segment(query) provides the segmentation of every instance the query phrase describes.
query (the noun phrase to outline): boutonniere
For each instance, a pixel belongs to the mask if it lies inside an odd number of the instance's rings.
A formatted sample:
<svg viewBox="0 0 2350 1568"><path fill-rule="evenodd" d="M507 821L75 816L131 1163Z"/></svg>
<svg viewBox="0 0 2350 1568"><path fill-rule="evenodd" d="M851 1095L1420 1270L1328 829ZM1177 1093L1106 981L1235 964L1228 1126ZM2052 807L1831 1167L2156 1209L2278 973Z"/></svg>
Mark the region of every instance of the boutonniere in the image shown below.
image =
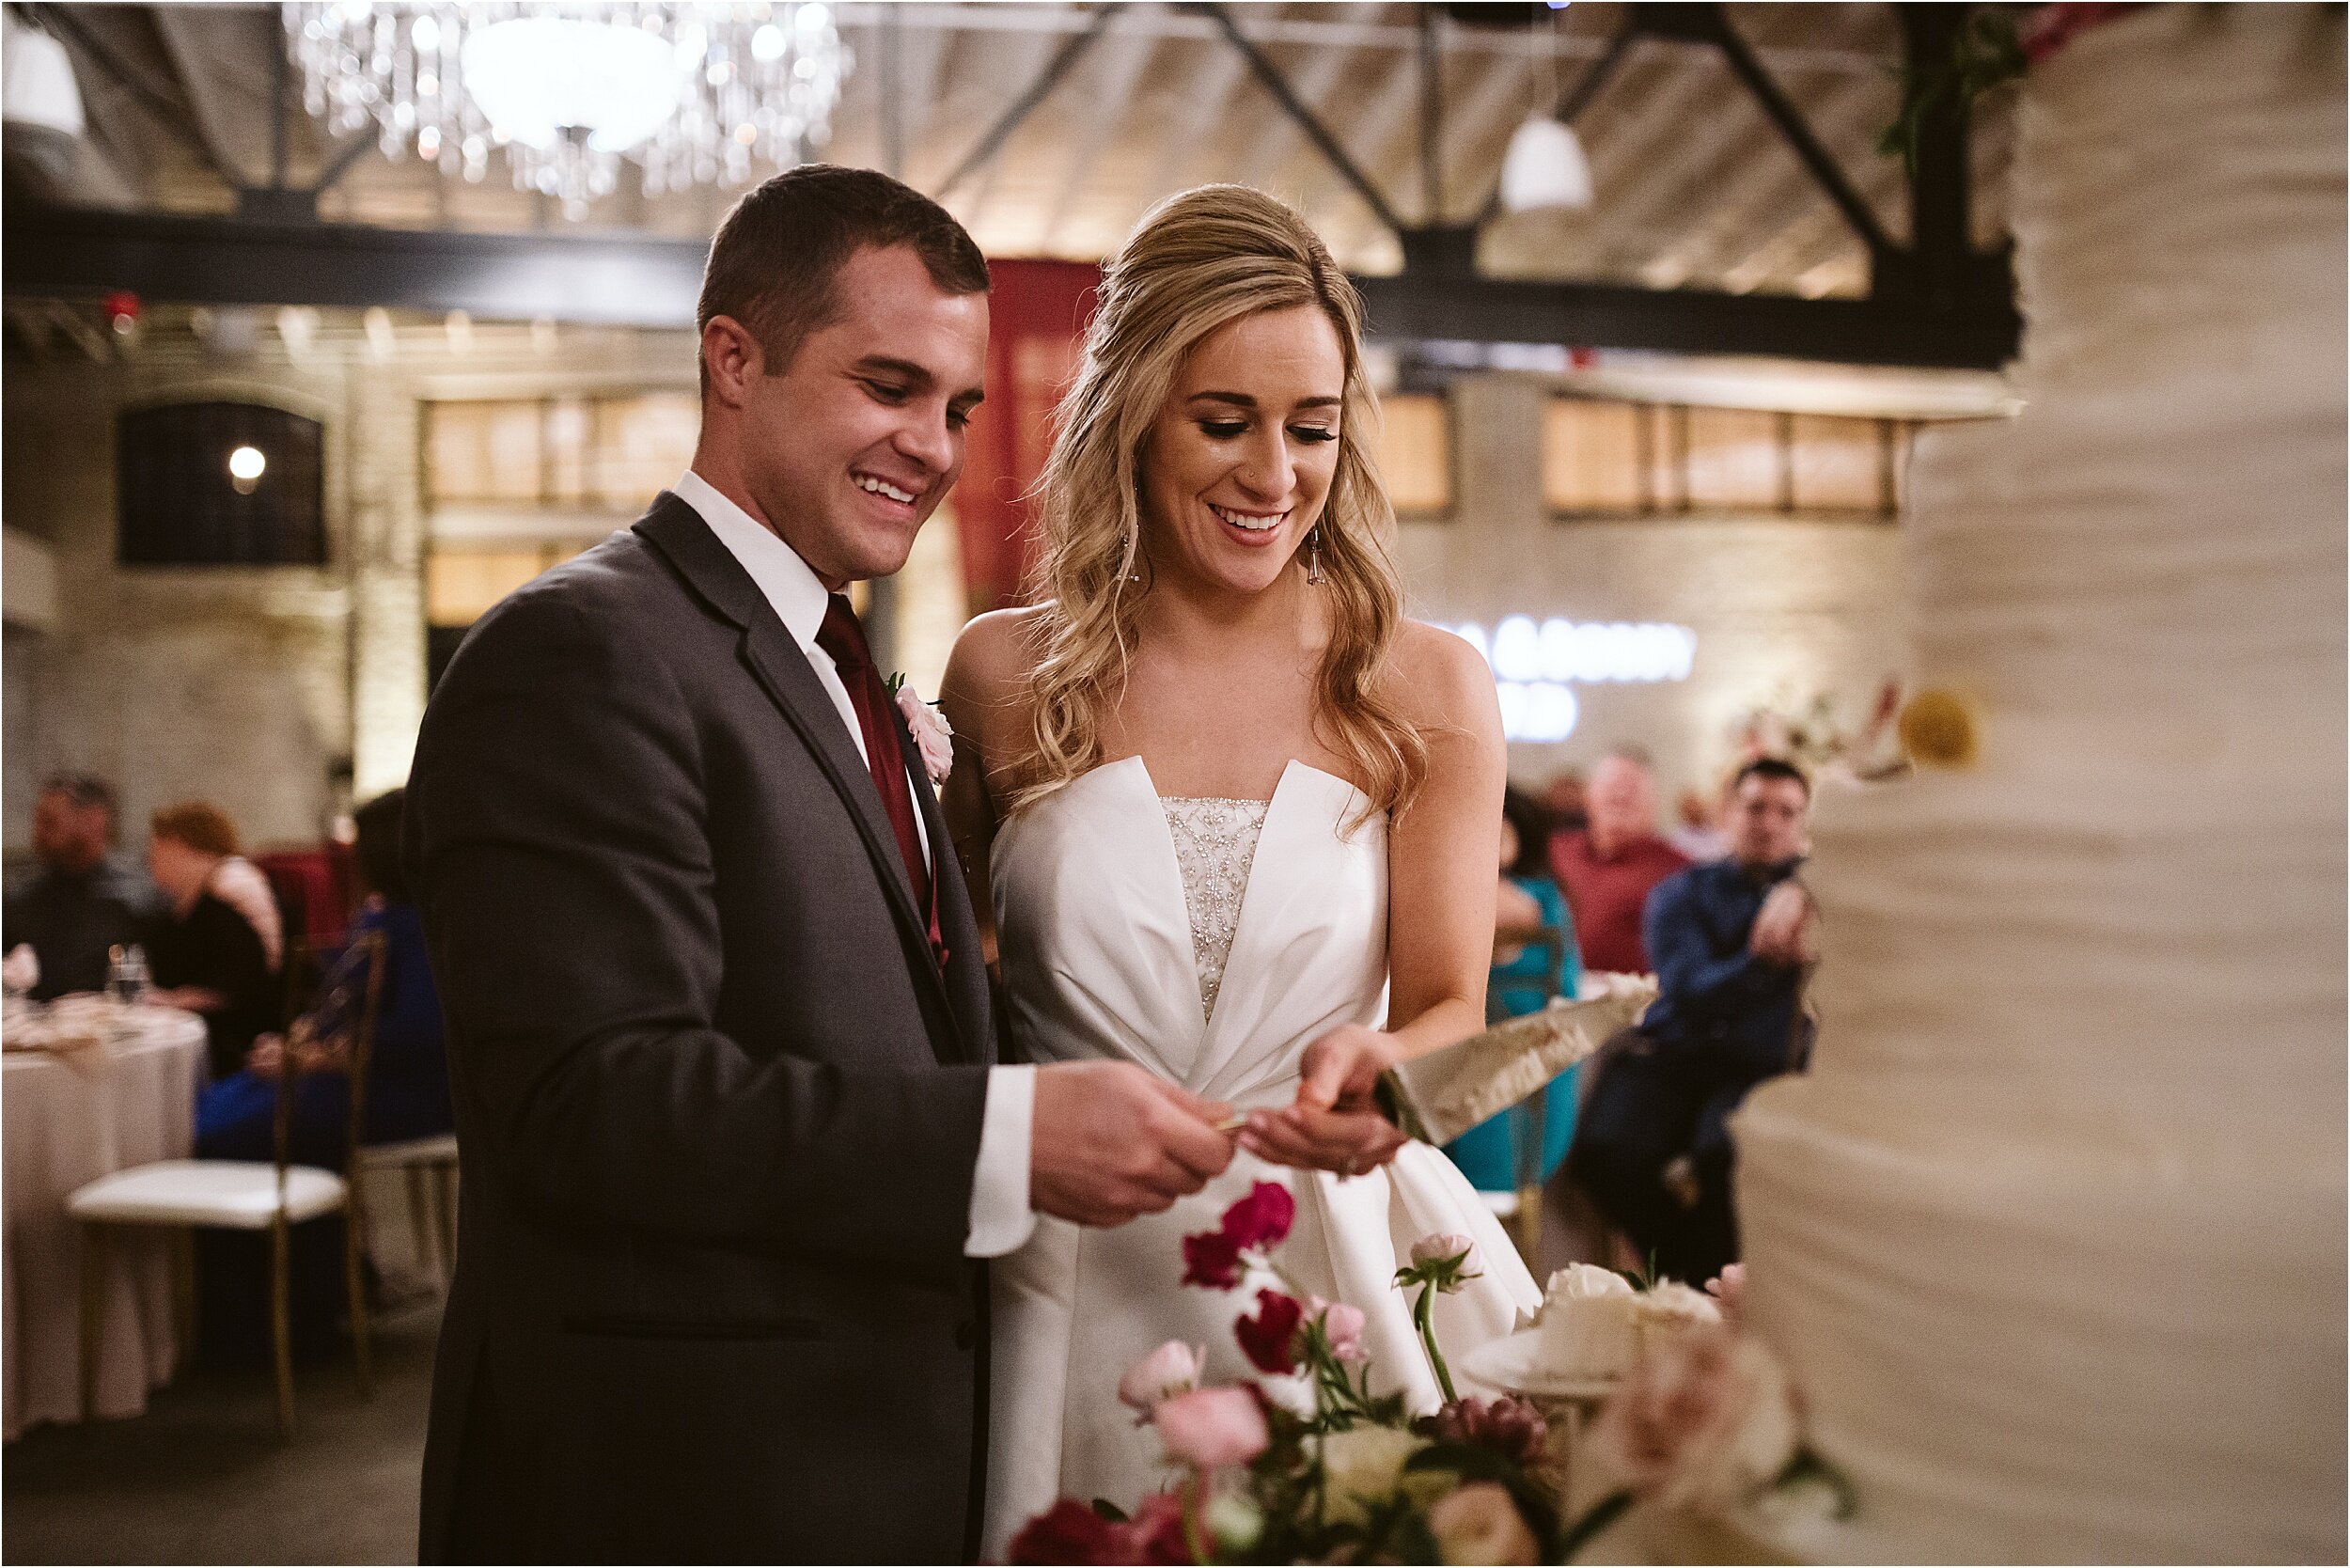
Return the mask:
<svg viewBox="0 0 2350 1568"><path fill-rule="evenodd" d="M953 765L953 730L938 707L923 700L902 673L892 673L885 682L886 690L893 696L914 739L933 790L944 787Z"/></svg>

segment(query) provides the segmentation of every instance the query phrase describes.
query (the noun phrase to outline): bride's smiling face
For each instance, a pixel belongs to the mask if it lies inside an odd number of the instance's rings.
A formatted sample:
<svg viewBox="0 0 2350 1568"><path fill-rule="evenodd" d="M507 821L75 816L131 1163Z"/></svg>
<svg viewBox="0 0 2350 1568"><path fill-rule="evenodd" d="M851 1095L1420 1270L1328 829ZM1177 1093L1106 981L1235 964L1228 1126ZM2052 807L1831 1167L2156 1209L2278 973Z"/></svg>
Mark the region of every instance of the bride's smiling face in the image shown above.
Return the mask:
<svg viewBox="0 0 2350 1568"><path fill-rule="evenodd" d="M1255 593L1278 581L1323 512L1337 466L1346 366L1337 330L1319 307L1303 306L1240 317L1206 337L1188 353L1150 431L1142 459L1141 501L1146 545L1153 568L1231 592Z"/></svg>

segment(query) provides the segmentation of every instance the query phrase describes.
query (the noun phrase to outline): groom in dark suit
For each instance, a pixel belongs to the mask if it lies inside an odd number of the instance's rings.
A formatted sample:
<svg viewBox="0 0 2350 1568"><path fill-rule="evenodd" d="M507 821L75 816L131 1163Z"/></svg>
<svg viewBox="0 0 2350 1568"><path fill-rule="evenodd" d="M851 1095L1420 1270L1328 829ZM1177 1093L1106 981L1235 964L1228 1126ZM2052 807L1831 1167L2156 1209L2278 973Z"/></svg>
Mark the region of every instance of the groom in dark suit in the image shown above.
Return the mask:
<svg viewBox="0 0 2350 1568"><path fill-rule="evenodd" d="M1216 1107L1125 1063L998 1067L979 935L929 778L842 591L848 582L895 572L957 475L985 359L988 273L969 236L936 204L878 173L812 165L775 178L742 199L713 240L699 308L704 424L692 470L633 528L529 584L481 619L452 662L425 717L408 797L408 851L447 1017L464 1180L463 1227L437 1364L421 1511L423 1560L949 1561L971 1551L981 1486L986 1259L1020 1245L1039 1212L1111 1225L1197 1190L1231 1157Z"/></svg>

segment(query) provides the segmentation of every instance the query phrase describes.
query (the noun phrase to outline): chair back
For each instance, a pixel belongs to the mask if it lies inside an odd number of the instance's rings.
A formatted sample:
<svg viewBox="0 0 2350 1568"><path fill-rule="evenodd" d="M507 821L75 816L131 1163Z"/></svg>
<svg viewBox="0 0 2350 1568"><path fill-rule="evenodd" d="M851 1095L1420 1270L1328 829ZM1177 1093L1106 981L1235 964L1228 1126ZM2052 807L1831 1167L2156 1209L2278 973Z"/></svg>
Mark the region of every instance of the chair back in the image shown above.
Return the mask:
<svg viewBox="0 0 2350 1568"><path fill-rule="evenodd" d="M371 1055L381 1006L386 947L383 933L369 931L355 937L329 958L324 948L306 939L289 945L289 973L297 969L292 956L299 950L302 969L319 976L311 1005L296 1018L312 1020L312 1029L321 1042L343 1041L349 1089L348 1122L341 1171L349 1179L355 1171L356 1152L363 1137ZM281 1191L290 1161L295 1089L302 1071L290 1039L277 1080L274 1111L274 1153Z"/></svg>

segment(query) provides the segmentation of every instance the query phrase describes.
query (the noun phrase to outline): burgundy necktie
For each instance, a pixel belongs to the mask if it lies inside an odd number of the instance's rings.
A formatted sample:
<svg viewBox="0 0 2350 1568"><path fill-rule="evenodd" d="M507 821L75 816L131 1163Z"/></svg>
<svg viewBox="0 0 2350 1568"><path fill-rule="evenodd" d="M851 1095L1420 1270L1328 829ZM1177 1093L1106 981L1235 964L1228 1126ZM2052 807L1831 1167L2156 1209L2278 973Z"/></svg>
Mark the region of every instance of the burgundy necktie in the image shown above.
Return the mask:
<svg viewBox="0 0 2350 1568"><path fill-rule="evenodd" d="M871 659L870 649L849 601L839 594L829 595L826 613L815 640L832 659L858 717L869 769L893 829L913 886L916 906L925 912L929 942L943 967L947 955L940 933L934 887L923 852L906 772L905 759L892 714L892 699Z"/></svg>

